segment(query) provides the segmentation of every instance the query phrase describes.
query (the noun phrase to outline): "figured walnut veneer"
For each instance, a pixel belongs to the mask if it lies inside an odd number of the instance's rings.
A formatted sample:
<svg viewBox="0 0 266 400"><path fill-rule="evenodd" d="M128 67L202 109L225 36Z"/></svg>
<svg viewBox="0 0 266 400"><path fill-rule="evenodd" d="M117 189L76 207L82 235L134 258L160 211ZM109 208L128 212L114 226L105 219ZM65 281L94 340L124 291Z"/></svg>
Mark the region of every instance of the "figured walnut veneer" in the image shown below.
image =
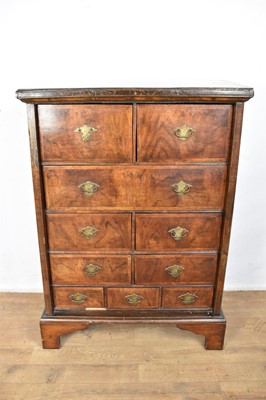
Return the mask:
<svg viewBox="0 0 266 400"><path fill-rule="evenodd" d="M45 303L45 311L40 322L44 348L59 348L61 336L76 330L86 329L92 323L169 323L205 336L205 349L222 349L226 324L221 307L234 201L244 102L253 96L253 89L231 84L208 87L150 88L39 89L17 91L17 97L27 103L34 190Z"/></svg>

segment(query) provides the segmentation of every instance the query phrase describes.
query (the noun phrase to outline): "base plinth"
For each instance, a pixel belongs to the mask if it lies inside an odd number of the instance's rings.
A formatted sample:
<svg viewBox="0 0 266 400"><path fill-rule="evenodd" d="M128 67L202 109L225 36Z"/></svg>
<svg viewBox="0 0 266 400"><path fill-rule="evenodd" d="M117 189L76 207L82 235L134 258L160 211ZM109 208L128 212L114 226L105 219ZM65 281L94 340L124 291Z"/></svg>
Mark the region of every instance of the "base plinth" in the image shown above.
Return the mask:
<svg viewBox="0 0 266 400"><path fill-rule="evenodd" d="M46 349L56 349L60 348L60 336L68 334L75 331L88 329L91 324L108 323L135 323L171 324L175 324L178 329L187 330L197 334L205 336L205 348L208 350L222 350L223 346L226 327L226 321L223 314L206 318L198 317L177 318L165 317L156 318L146 317L147 318L125 317L109 318L107 317L99 319L100 318L57 316L48 316L44 313L40 321L40 325L43 348Z"/></svg>

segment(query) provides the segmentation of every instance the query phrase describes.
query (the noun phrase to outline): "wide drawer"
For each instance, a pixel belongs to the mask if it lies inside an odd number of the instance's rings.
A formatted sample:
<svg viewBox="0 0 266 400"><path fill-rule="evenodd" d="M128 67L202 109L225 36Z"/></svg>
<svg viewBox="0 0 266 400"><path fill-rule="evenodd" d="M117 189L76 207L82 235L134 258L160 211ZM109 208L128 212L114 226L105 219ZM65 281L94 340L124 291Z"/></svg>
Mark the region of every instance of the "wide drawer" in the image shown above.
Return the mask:
<svg viewBox="0 0 266 400"><path fill-rule="evenodd" d="M81 251L104 250L108 250L131 251L131 213L119 214L47 214L48 240L50 251Z"/></svg>
<svg viewBox="0 0 266 400"><path fill-rule="evenodd" d="M128 105L97 105L42 105L38 106L38 112L39 130L41 146L41 157L43 161L80 162L124 162L132 160L132 106Z"/></svg>
<svg viewBox="0 0 266 400"><path fill-rule="evenodd" d="M52 284L63 285L67 284L72 285L87 285L92 286L94 285L131 284L131 256L116 256L112 255L104 256L93 255L88 257L71 255L56 255L50 254L50 264L52 280Z"/></svg>
<svg viewBox="0 0 266 400"><path fill-rule="evenodd" d="M107 288L107 304L108 308L115 309L153 309L159 307L159 296L160 292L159 288Z"/></svg>
<svg viewBox="0 0 266 400"><path fill-rule="evenodd" d="M208 209L215 210L223 210L226 176L226 166L222 165L194 166L186 166L169 166L165 167L159 166L99 166L95 167L89 166L56 166L47 166L43 168L45 188L46 208L54 210L69 209L74 210L78 209L109 210L115 209L156 210L204 210Z"/></svg>
<svg viewBox="0 0 266 400"><path fill-rule="evenodd" d="M186 286L188 287L176 288L163 288L162 297L162 308L180 309L187 308L212 308L213 291L213 287L200 287Z"/></svg>
<svg viewBox="0 0 266 400"><path fill-rule="evenodd" d="M178 105L169 104L165 105L137 105L137 124L138 134L137 157L138 161L203 161L223 161L227 159L228 154L232 115L232 105L186 105L182 104Z"/></svg>
<svg viewBox="0 0 266 400"><path fill-rule="evenodd" d="M214 284L216 272L217 260L217 255L209 254L211 255L195 255L179 254L174 256L166 255L139 255L135 257L135 284L138 285L164 285L195 284Z"/></svg>
<svg viewBox="0 0 266 400"><path fill-rule="evenodd" d="M104 308L104 297L103 288L87 288L81 287L61 288L55 287L57 288L53 288L54 298L54 307L57 308Z"/></svg>
<svg viewBox="0 0 266 400"><path fill-rule="evenodd" d="M161 252L177 250L182 251L209 251L218 250L220 239L220 232L222 217L220 213L173 213L169 214L136 214L136 251L146 251Z"/></svg>

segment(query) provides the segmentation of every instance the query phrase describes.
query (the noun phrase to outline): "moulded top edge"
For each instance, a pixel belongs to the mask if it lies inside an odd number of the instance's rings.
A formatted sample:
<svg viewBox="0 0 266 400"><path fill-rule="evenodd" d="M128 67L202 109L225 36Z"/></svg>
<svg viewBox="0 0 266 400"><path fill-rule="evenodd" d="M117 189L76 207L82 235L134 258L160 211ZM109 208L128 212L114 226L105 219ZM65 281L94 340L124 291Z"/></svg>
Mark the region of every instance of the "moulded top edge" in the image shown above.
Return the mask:
<svg viewBox="0 0 266 400"><path fill-rule="evenodd" d="M34 103L67 101L113 101L149 101L172 100L192 101L213 99L219 101L229 99L236 101L245 101L254 96L254 92L252 88L234 84L234 85L194 87L180 87L142 88L138 87L134 88L76 88L28 89L19 89L16 93L17 98L25 102Z"/></svg>

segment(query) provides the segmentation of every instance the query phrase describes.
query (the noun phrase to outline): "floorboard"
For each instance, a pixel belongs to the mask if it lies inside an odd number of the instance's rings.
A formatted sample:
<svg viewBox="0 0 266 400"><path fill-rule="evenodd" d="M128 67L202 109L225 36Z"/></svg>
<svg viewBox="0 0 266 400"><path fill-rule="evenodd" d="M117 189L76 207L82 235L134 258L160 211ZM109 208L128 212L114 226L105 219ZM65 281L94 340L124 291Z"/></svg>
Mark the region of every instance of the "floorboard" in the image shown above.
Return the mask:
<svg viewBox="0 0 266 400"><path fill-rule="evenodd" d="M256 291L254 292L224 292L223 308L227 319L227 327L224 351L206 351L203 346L204 338L189 332L178 330L172 325L96 325L85 331L76 332L61 338L62 347L58 350L42 350L39 329L39 320L43 306L42 294L0 293L0 400L23 400L27 399L40 400L88 400L169 400L255 400L266 399L266 291Z"/></svg>

